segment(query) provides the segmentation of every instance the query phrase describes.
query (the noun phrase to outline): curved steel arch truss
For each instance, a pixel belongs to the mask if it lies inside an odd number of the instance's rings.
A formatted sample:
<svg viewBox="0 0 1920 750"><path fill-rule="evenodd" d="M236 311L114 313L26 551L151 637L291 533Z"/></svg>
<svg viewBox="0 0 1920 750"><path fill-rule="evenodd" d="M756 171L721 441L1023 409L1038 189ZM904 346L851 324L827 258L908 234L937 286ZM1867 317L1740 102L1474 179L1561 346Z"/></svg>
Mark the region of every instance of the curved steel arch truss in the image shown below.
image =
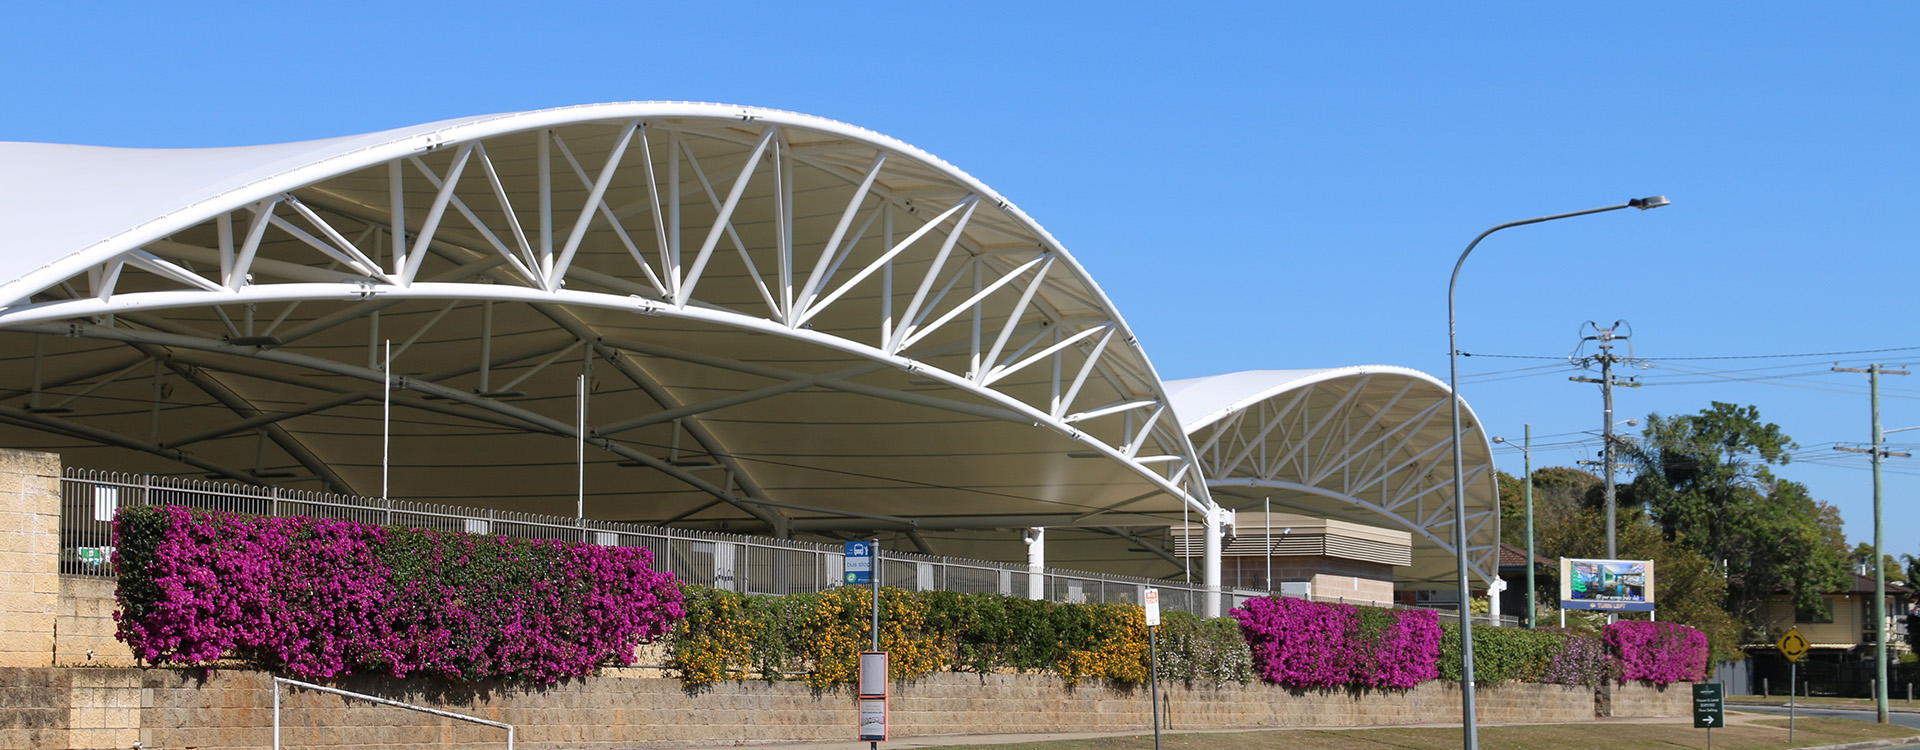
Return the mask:
<svg viewBox="0 0 1920 750"><path fill-rule="evenodd" d="M1427 375L1403 368L1356 367L1329 370L1246 373L1169 384L1183 415L1194 412L1187 426L1215 499L1224 507L1257 510L1269 499L1275 508L1375 525L1390 524L1415 534L1413 565L1395 573L1402 588L1439 588L1455 579L1453 485L1446 385ZM1496 579L1500 520L1489 442L1469 410L1461 436L1466 456L1468 564L1486 583Z"/></svg>
<svg viewBox="0 0 1920 750"><path fill-rule="evenodd" d="M658 521L762 524L776 531L855 532L881 527L976 528L984 515L1009 528L1064 516L1089 527L1137 526L1147 515L1212 505L1162 385L1120 316L1080 266L1035 222L975 179L906 144L837 122L771 110L696 104L619 104L476 118L332 141L261 148L262 159L234 168L229 148L203 174L169 178L201 190L125 225L85 215L39 217L70 222L72 246L0 287L0 331L34 336L31 354L4 358L7 371L0 422L87 443L109 445L249 482L297 473L342 491L373 495L366 438L387 384L410 395L396 400L397 474L433 465L535 503L572 495L528 487L485 454L511 430L565 437L598 448L591 484L620 486L628 504L600 515ZM89 157L129 172L183 163L172 154L134 151ZM87 171L76 166L64 188L84 215ZM653 471L644 479L619 474L620 463ZM40 156L55 173L70 150ZM529 464L548 462L545 449L527 449ZM572 413L589 413L583 435Z"/></svg>

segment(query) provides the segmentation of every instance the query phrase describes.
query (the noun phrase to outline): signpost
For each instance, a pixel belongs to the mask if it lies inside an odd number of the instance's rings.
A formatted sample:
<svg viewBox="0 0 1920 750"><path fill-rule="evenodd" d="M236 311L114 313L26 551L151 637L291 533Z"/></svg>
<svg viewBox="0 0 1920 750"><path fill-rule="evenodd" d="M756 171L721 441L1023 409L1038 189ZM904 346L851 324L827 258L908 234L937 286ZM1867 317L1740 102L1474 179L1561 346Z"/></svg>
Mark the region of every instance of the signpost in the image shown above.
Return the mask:
<svg viewBox="0 0 1920 750"><path fill-rule="evenodd" d="M1693 686L1693 727L1707 729L1707 749L1711 750L1711 731L1713 726L1724 726L1724 710L1722 685L1717 684L1697 684Z"/></svg>
<svg viewBox="0 0 1920 750"><path fill-rule="evenodd" d="M877 747L878 741L886 741L888 733L887 720L887 685L889 674L889 658L886 652L869 651L860 653L858 682L859 688L859 719L858 740L870 742L870 747Z"/></svg>
<svg viewBox="0 0 1920 750"><path fill-rule="evenodd" d="M1158 589L1148 588L1143 591L1143 602L1145 613L1145 621L1149 634L1150 658L1150 697L1153 716L1155 739L1155 750L1161 750L1160 710L1157 689L1157 656L1156 629L1160 622L1160 615Z"/></svg>
<svg viewBox="0 0 1920 750"><path fill-rule="evenodd" d="M879 549L877 541L849 541L845 543L845 581L847 585L872 584L872 614L870 636L871 649L860 655L858 739L869 743L876 750L878 742L887 740L887 681L889 677L888 653L880 651L880 602Z"/></svg>
<svg viewBox="0 0 1920 750"><path fill-rule="evenodd" d="M845 545L845 584L850 585L866 585L872 582L875 543L871 541L847 541Z"/></svg>
<svg viewBox="0 0 1920 750"><path fill-rule="evenodd" d="M1790 628L1775 644L1790 663L1789 700L1789 742L1793 742L1796 714L1795 697L1797 693L1797 662L1809 651L1809 642L1794 628Z"/></svg>

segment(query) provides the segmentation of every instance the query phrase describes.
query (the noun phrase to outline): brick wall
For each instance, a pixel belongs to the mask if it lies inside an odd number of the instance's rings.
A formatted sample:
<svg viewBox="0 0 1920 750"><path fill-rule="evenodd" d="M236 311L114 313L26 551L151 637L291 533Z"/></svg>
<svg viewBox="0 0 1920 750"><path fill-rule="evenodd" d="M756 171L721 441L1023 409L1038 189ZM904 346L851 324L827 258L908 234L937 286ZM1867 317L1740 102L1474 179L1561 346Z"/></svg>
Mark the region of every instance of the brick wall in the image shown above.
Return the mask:
<svg viewBox="0 0 1920 750"><path fill-rule="evenodd" d="M58 455L0 448L0 667L49 666L52 660L59 582L58 567L60 502L59 485L60 463Z"/></svg>

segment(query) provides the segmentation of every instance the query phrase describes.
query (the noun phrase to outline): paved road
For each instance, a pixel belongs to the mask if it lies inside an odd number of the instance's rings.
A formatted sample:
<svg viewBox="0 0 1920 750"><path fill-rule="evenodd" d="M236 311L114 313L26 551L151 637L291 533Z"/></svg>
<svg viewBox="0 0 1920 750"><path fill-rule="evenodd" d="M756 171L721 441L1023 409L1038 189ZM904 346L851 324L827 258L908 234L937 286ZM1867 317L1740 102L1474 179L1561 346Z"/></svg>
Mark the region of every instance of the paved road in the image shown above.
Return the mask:
<svg viewBox="0 0 1920 750"><path fill-rule="evenodd" d="M1876 712L1871 709L1864 710L1803 706L1799 706L1795 711L1796 716L1806 717L1843 718L1872 722L1877 720ZM1892 711L1889 718L1893 723L1903 726L1920 729L1920 713L1900 711ZM1729 704L1727 710L1763 712L1784 715L1788 713L1788 709L1783 706L1779 707Z"/></svg>

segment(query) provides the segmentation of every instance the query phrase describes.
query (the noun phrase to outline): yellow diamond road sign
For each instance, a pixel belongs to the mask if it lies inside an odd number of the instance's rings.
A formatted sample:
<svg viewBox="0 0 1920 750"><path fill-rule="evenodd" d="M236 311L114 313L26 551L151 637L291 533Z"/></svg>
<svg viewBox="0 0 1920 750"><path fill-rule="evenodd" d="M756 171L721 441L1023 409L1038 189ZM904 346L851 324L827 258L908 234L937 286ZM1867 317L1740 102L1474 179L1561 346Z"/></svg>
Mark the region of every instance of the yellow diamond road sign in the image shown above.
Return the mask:
<svg viewBox="0 0 1920 750"><path fill-rule="evenodd" d="M1785 657L1791 661L1798 661L1809 649L1809 645L1806 639L1798 632L1797 628L1790 628L1777 642L1777 646Z"/></svg>

